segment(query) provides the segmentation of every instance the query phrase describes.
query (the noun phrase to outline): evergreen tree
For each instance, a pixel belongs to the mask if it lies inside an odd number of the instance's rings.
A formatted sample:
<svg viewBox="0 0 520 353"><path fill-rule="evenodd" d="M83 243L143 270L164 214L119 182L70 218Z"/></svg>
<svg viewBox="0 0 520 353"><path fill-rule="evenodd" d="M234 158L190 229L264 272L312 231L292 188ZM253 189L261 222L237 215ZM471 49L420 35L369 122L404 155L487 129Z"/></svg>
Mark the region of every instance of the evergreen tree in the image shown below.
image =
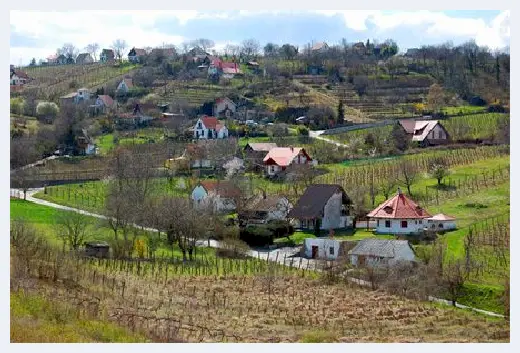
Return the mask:
<svg viewBox="0 0 520 353"><path fill-rule="evenodd" d="M36 59L34 58L33 57L30 63L30 66L36 66Z"/></svg>
<svg viewBox="0 0 520 353"><path fill-rule="evenodd" d="M339 123L343 123L345 122L345 118L344 111L343 103L340 99L339 105L338 103L337 114L337 122Z"/></svg>
<svg viewBox="0 0 520 353"><path fill-rule="evenodd" d="M408 142L409 140L404 128L401 127L399 123L396 123L393 128L391 135L392 140L394 147L398 150L402 152L406 150L408 147Z"/></svg>

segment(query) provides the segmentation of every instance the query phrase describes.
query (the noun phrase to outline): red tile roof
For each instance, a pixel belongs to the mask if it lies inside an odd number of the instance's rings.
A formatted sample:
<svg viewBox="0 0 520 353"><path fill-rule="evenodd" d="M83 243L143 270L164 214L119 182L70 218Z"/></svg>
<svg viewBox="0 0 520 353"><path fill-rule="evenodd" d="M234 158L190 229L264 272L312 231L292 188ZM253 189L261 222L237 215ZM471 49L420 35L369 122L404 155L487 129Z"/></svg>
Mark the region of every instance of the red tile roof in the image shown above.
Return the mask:
<svg viewBox="0 0 520 353"><path fill-rule="evenodd" d="M422 219L432 217L429 213L405 195L399 191L396 195L383 203L367 215L367 217L372 218L399 219Z"/></svg>
<svg viewBox="0 0 520 353"><path fill-rule="evenodd" d="M14 74L19 77L22 78L26 79L30 79L30 77L24 72L20 70L13 70Z"/></svg>
<svg viewBox="0 0 520 353"><path fill-rule="evenodd" d="M216 129L218 123L218 119L215 117L206 116L201 118L202 122L207 129Z"/></svg>
<svg viewBox="0 0 520 353"><path fill-rule="evenodd" d="M296 147L277 147L270 149L266 156L262 159L265 165L270 160L279 166L286 166L290 165L296 156L302 151L309 161L311 159L306 152L304 148Z"/></svg>
<svg viewBox="0 0 520 353"><path fill-rule="evenodd" d="M207 192L213 192L223 197L236 197L240 196L240 190L232 183L228 181L218 180L206 180L200 181L200 185L202 185Z"/></svg>
<svg viewBox="0 0 520 353"><path fill-rule="evenodd" d="M110 107L114 104L114 102L112 98L108 95L99 95L98 98L101 99L101 100L105 106Z"/></svg>

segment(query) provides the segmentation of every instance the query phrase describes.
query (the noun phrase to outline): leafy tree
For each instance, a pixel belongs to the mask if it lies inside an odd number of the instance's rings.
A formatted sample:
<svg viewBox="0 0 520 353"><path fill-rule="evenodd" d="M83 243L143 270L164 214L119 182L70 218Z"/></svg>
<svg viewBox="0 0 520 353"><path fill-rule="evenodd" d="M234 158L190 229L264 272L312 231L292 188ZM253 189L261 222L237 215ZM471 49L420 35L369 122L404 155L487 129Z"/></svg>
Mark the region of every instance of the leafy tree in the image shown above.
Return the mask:
<svg viewBox="0 0 520 353"><path fill-rule="evenodd" d="M287 60L292 60L297 56L298 52L298 48L290 44L284 44L280 49L280 54Z"/></svg>
<svg viewBox="0 0 520 353"><path fill-rule="evenodd" d="M445 103L445 94L444 90L440 85L435 83L430 86L428 93L427 100L428 104L428 108L434 112L440 112Z"/></svg>
<svg viewBox="0 0 520 353"><path fill-rule="evenodd" d="M36 112L38 116L39 117L45 119L45 120L54 121L57 116L59 112L59 109L56 103L50 102L39 102L36 108Z"/></svg>
<svg viewBox="0 0 520 353"><path fill-rule="evenodd" d="M61 212L57 218L58 234L62 238L64 247L68 244L72 249L77 250L79 246L83 244L85 240L89 237L88 231L87 231L89 223L88 218L81 214L76 212Z"/></svg>
<svg viewBox="0 0 520 353"><path fill-rule="evenodd" d="M436 160L438 161L434 161L430 167L430 172L433 177L437 180L438 185L442 185L442 181L449 173L449 171L446 164L441 160Z"/></svg>
<svg viewBox="0 0 520 353"><path fill-rule="evenodd" d="M23 115L24 104L24 100L22 98L18 97L14 98L11 98L10 101L10 112L13 114Z"/></svg>
<svg viewBox="0 0 520 353"><path fill-rule="evenodd" d="M400 125L399 123L396 123L393 127L391 134L391 139L393 143L394 148L401 152L405 151L408 147L409 139L405 131Z"/></svg>

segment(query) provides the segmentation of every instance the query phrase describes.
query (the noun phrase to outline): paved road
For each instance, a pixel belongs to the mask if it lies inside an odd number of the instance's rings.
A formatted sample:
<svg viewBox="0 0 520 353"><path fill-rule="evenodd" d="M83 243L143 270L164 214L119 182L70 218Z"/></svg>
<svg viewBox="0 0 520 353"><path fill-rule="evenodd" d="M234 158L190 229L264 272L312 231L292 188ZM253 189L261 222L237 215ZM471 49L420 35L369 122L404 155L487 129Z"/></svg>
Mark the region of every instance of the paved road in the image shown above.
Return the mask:
<svg viewBox="0 0 520 353"><path fill-rule="evenodd" d="M309 137L317 139L334 145L340 147L348 147L348 145L341 143L325 137L321 136L323 134L324 130L317 130L315 131L309 131Z"/></svg>
<svg viewBox="0 0 520 353"><path fill-rule="evenodd" d="M313 269L320 271L317 267L319 260L310 259L299 257L300 248L287 247L270 250L249 250L248 256L264 260L275 261L283 265L288 266L305 269ZM43 188L27 190L26 200L37 204L64 210L75 212L100 219L107 219L106 216L79 209L57 204L44 200L36 198L32 195L43 190ZM503 315L496 313L463 305L456 303L456 307L475 311L489 316L498 317L504 317ZM214 248L219 248L223 245L217 241L212 239L210 240L202 240L196 241L196 246L208 246ZM370 282L355 278L348 277L348 270L344 273L344 277L348 280L359 285L367 287L371 286ZM452 305L451 301L430 296L428 300L441 303L448 305ZM11 196L18 197L23 199L23 191L16 189L11 189ZM134 224L134 226L148 231L158 231L155 229L141 226Z"/></svg>

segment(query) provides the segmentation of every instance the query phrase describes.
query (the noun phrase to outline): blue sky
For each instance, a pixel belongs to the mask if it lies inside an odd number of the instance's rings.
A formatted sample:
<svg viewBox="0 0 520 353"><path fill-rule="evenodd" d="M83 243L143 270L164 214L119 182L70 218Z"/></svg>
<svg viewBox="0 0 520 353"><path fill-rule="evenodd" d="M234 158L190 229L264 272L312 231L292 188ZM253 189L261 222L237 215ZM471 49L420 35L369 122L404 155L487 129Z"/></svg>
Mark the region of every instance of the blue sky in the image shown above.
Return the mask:
<svg viewBox="0 0 520 353"><path fill-rule="evenodd" d="M207 38L215 41L217 50L221 50L226 44L239 44L243 39L255 38L263 45L268 42L280 44L289 42L302 47L311 41L325 41L331 44L339 43L343 37L349 42L394 39L402 50L427 44L437 44L449 41L458 44L473 39L480 45L486 45L493 49L506 47L510 40L510 28L509 11L490 10L446 11L406 11L344 10L258 11L200 11L196 10L162 11L88 11L45 12L33 11L10 11L10 63L15 64L26 64L34 57L38 60L54 53L63 43L71 42L81 50L88 44L95 42L107 49L115 39L125 39L129 47L159 46L165 43L179 45L183 42L198 38Z"/></svg>

